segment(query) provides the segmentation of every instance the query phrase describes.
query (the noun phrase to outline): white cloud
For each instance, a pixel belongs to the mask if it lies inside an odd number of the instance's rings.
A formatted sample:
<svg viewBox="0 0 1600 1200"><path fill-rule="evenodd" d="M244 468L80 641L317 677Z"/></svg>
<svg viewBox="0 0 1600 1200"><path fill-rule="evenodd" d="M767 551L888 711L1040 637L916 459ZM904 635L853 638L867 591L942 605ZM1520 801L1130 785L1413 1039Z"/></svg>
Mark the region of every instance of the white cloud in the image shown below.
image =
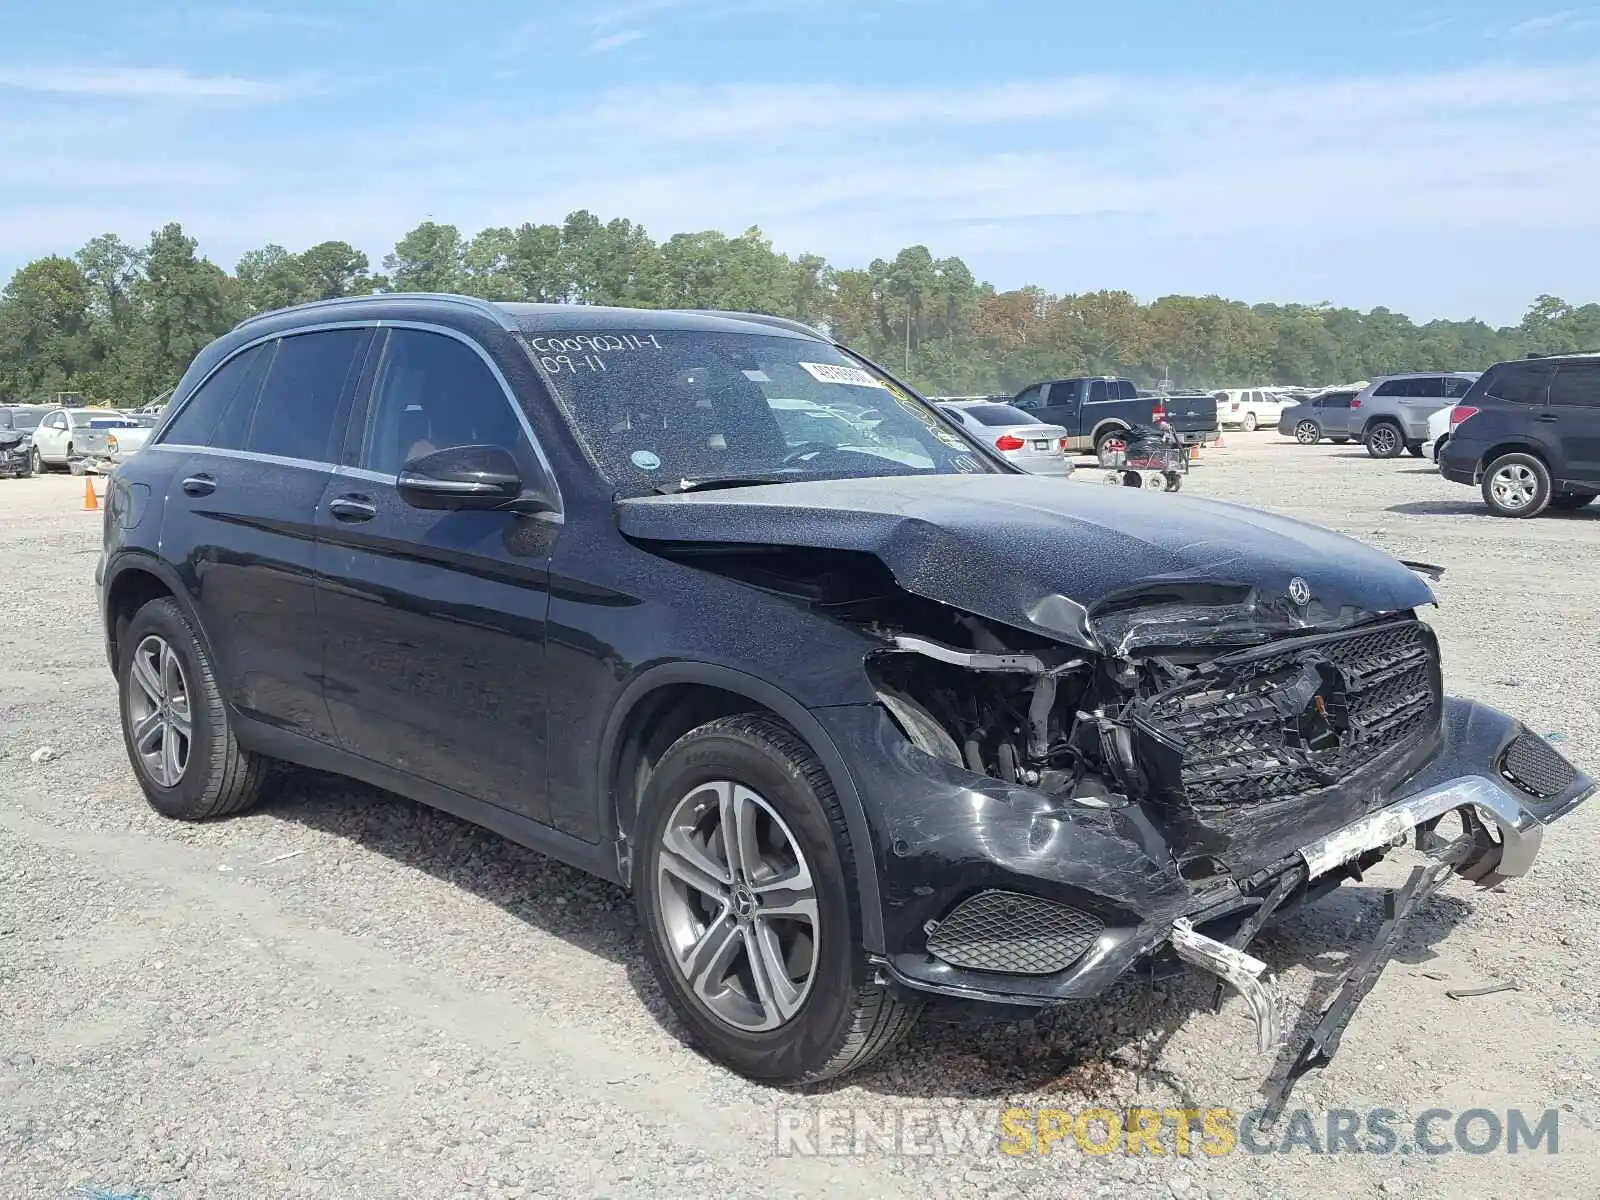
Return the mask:
<svg viewBox="0 0 1600 1200"><path fill-rule="evenodd" d="M588 48L591 53L605 53L643 39L647 36L643 30L637 29L627 29L598 38L591 43Z"/></svg>
<svg viewBox="0 0 1600 1200"><path fill-rule="evenodd" d="M283 94L280 86L262 81L226 75L198 75L179 69L65 66L57 68L0 68L0 87L36 92L102 97L194 100L223 98L257 100L273 99Z"/></svg>
<svg viewBox="0 0 1600 1200"><path fill-rule="evenodd" d="M330 236L350 239L378 259L404 230L430 215L472 232L486 225L558 220L576 207L641 221L659 238L684 229L761 227L783 250L812 250L847 265L924 241L937 253L964 255L982 277L988 261L1014 264L1001 286L1033 280L1060 291L1081 286L1081 272L1115 254L1131 278L1160 277L1230 246L1230 270L1269 272L1280 297L1310 299L1286 270L1305 270L1322 293L1326 274L1365 285L1355 245L1386 246L1382 272L1406 271L1392 247L1420 244L1507 293L1507 320L1541 286L1509 282L1474 259L1488 239L1567 237L1573 250L1559 262L1519 262L1524 273L1600 275L1599 160L1590 151L1600 103L1600 72L1586 64L1569 68L1489 67L1296 83L1264 78L1225 83L1167 78L1159 88L1099 77L1065 77L977 87L757 86L616 90L556 112L509 97L498 111L440 111L431 125L378 128L339 117L249 138L222 137L200 109L51 141L42 126L1 128L0 231L0 264L73 247L106 228L138 240L163 221L179 219L221 263L266 240L299 247ZM100 208L84 196L99 171L116 185ZM1250 261L1254 244L1275 246L1271 263ZM1291 266L1336 257L1329 270Z"/></svg>
<svg viewBox="0 0 1600 1200"><path fill-rule="evenodd" d="M1506 32L1513 37L1522 37L1580 32L1600 26L1593 9L1568 9L1529 18L1511 25Z"/></svg>

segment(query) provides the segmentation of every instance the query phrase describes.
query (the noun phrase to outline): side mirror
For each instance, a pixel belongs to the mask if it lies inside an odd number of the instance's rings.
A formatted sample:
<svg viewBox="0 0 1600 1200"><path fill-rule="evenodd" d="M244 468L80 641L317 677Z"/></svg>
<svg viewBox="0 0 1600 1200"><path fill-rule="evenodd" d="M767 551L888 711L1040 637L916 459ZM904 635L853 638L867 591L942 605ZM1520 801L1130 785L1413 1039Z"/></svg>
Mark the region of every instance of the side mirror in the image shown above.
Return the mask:
<svg viewBox="0 0 1600 1200"><path fill-rule="evenodd" d="M409 460L402 468L395 483L400 496L413 507L432 510L477 510L500 509L531 513L555 509L554 501L540 488L525 488L518 465L512 455L500 446L452 446Z"/></svg>

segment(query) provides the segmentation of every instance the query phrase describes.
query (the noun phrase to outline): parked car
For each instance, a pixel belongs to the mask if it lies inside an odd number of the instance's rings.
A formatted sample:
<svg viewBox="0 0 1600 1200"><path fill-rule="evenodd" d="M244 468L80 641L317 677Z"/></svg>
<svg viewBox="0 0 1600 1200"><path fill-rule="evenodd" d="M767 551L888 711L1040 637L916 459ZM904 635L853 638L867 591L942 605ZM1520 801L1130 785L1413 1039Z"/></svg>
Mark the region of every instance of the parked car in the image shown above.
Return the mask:
<svg viewBox="0 0 1600 1200"><path fill-rule="evenodd" d="M1447 407L1437 411L1428 418L1427 437L1424 443L1424 454L1437 465L1439 460L1439 453L1448 439L1454 407Z"/></svg>
<svg viewBox="0 0 1600 1200"><path fill-rule="evenodd" d="M1325 437L1337 444L1345 444L1351 440L1353 429L1360 421L1360 413L1352 407L1359 392L1352 390L1334 390L1321 393L1308 400L1286 406L1278 418L1278 431L1282 436L1291 437L1304 445L1315 445Z"/></svg>
<svg viewBox="0 0 1600 1200"><path fill-rule="evenodd" d="M941 404L940 408L952 415L976 438L989 441L999 453L1021 469L1033 474L1070 476L1075 467L1067 452L1069 440L1065 429L1059 426L1039 423L1032 415L1006 404L967 401Z"/></svg>
<svg viewBox="0 0 1600 1200"><path fill-rule="evenodd" d="M1007 402L1026 412L1039 422L1059 426L1067 431L1070 451L1091 450L1099 457L1111 441L1123 446L1129 429L1151 426L1164 419L1186 445L1202 444L1218 431L1215 401L1208 394L1198 393L1167 398L1142 396L1132 380L1109 377L1093 377L1058 380L1030 385Z"/></svg>
<svg viewBox="0 0 1600 1200"><path fill-rule="evenodd" d="M1548 509L1570 512L1591 505L1600 493L1600 354L1525 359L1499 363L1484 374L1451 413L1449 432L1438 460L1442 475L1453 482L1478 486L1491 513L1509 517L1533 517Z"/></svg>
<svg viewBox="0 0 1600 1200"><path fill-rule="evenodd" d="M1427 434L1427 419L1441 408L1452 407L1480 376L1478 372L1419 372L1387 376L1374 381L1352 401L1352 428L1361 438L1370 456L1384 459L1397 457L1404 451L1421 458Z"/></svg>
<svg viewBox="0 0 1600 1200"><path fill-rule="evenodd" d="M48 412L33 433L33 469L39 473L48 469L65 470L74 464L88 461L115 464L144 445L154 427L153 420L104 408L59 408Z"/></svg>
<svg viewBox="0 0 1600 1200"><path fill-rule="evenodd" d="M1284 1013L1242 926L1367 871L1408 832L1435 855L1378 939L1351 951L1375 972L1427 892L1454 871L1487 887L1528 870L1544 827L1592 793L1593 781L1511 717L1442 691L1437 640L1419 615L1435 598L1421 571L1354 540L1261 511L1030 476L884 371L800 323L767 317L392 295L315 303L252 318L204 349L186 372L153 442L110 477L97 582L126 748L142 792L160 814L195 821L243 811L260 797L275 759L341 773L444 809L632 890L644 952L683 1027L713 1058L772 1083L822 1079L862 1066L898 1041L931 998L990 1003L1003 1015L1095 995L1156 957L1172 955L1226 977L1249 997L1260 1041L1273 1048ZM793 445L773 398L859 414ZM1437 822L1456 811L1471 836L1444 844Z"/></svg>
<svg viewBox="0 0 1600 1200"><path fill-rule="evenodd" d="M32 433L49 409L41 406L0 406L0 477L24 477L34 473L34 452Z"/></svg>
<svg viewBox="0 0 1600 1200"><path fill-rule="evenodd" d="M1285 408L1290 402L1284 395L1273 389L1255 388L1251 389L1227 389L1214 393L1219 425L1223 428L1239 428L1247 432L1254 432L1258 427L1277 425Z"/></svg>

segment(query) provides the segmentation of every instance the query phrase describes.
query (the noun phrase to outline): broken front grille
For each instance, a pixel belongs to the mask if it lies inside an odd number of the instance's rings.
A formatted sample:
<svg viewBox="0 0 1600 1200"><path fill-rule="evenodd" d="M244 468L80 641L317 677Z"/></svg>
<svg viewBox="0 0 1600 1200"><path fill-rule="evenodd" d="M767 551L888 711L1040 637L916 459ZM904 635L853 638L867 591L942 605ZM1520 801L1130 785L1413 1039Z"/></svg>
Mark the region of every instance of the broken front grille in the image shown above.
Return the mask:
<svg viewBox="0 0 1600 1200"><path fill-rule="evenodd" d="M1018 893L990 889L963 900L929 935L927 951L952 966L984 971L1024 975L1054 974L1067 968L1088 950L1104 927L1098 918L1062 904Z"/></svg>
<svg viewBox="0 0 1600 1200"><path fill-rule="evenodd" d="M1417 744L1437 729L1443 704L1436 638L1423 623L1408 619L1326 637L1299 638L1222 658L1202 668L1191 681L1144 702L1135 715L1141 736L1141 763L1156 794L1199 808L1222 808L1267 802L1313 792L1350 778L1392 751Z"/></svg>

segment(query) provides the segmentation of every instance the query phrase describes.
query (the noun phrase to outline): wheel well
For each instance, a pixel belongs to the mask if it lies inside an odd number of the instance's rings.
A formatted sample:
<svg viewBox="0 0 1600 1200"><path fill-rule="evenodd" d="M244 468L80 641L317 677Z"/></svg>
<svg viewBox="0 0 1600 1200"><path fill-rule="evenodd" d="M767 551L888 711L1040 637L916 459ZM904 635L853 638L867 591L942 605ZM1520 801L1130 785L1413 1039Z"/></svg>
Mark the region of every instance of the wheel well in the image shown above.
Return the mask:
<svg viewBox="0 0 1600 1200"><path fill-rule="evenodd" d="M1483 455L1478 465L1480 475L1496 459L1505 454L1520 453L1536 459L1544 465L1548 472L1551 466L1545 455L1535 448L1525 443L1508 442L1495 445Z"/></svg>
<svg viewBox="0 0 1600 1200"><path fill-rule="evenodd" d="M1391 425L1402 432L1402 437L1404 431L1398 418L1389 414L1381 414L1369 418L1363 429L1363 437L1376 426L1384 424Z"/></svg>
<svg viewBox="0 0 1600 1200"><path fill-rule="evenodd" d="M129 568L116 576L111 586L106 605L107 631L113 663L119 660L119 640L135 614L146 604L153 600L172 595L171 589L155 574L136 568Z"/></svg>
<svg viewBox="0 0 1600 1200"><path fill-rule="evenodd" d="M1121 420L1115 419L1107 419L1094 428L1091 435L1091 442L1098 441L1103 434L1120 431L1127 431L1129 426Z"/></svg>
<svg viewBox="0 0 1600 1200"><path fill-rule="evenodd" d="M651 770L673 743L691 730L716 719L740 713L763 713L776 716L768 707L737 693L705 684L683 683L662 686L642 698L629 712L617 741L610 779L611 811L617 833L623 839L631 839L638 801Z"/></svg>

